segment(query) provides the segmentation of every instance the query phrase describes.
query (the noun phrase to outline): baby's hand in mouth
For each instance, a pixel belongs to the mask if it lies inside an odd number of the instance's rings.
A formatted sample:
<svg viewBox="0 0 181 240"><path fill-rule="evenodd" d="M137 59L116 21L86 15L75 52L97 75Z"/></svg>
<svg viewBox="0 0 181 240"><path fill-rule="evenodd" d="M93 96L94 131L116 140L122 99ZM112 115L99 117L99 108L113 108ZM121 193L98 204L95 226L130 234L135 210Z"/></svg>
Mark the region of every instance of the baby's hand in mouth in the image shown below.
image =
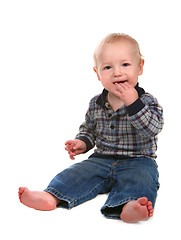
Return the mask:
<svg viewBox="0 0 181 240"><path fill-rule="evenodd" d="M119 84L118 82L115 82L116 89L115 90L113 94L114 94L122 99L126 106L130 105L131 104L138 99L138 94L136 90L129 82L125 80L124 84L123 82Z"/></svg>

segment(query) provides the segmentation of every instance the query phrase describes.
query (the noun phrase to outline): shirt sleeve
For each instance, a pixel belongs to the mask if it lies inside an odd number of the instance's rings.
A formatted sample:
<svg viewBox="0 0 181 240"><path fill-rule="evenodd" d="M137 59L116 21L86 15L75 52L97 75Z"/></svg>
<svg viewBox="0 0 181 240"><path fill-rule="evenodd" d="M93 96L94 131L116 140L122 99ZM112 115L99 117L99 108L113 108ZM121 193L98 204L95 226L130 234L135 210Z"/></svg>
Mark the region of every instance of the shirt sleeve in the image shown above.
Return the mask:
<svg viewBox="0 0 181 240"><path fill-rule="evenodd" d="M79 132L76 136L75 138L81 140L85 142L87 148L85 152L87 152L95 146L95 128L96 124L95 123L93 115L93 104L90 102L89 108L87 112L85 117L85 121L80 125Z"/></svg>
<svg viewBox="0 0 181 240"><path fill-rule="evenodd" d="M148 138L151 138L156 136L162 130L163 126L163 110L161 106L159 104L156 98L155 98L150 94L144 94L141 98L137 99L134 103L127 107L127 110L129 115L129 119L132 125L142 134Z"/></svg>

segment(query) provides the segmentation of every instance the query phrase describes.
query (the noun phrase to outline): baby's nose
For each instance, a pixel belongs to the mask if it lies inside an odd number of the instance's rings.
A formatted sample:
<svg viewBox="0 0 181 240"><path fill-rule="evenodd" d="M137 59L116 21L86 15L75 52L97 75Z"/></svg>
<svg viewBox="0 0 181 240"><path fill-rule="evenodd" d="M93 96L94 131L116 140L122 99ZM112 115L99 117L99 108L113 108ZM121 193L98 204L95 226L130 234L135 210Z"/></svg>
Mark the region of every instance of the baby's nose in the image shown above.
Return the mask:
<svg viewBox="0 0 181 240"><path fill-rule="evenodd" d="M121 67L117 68L115 68L114 71L114 75L115 77L122 76L123 72Z"/></svg>

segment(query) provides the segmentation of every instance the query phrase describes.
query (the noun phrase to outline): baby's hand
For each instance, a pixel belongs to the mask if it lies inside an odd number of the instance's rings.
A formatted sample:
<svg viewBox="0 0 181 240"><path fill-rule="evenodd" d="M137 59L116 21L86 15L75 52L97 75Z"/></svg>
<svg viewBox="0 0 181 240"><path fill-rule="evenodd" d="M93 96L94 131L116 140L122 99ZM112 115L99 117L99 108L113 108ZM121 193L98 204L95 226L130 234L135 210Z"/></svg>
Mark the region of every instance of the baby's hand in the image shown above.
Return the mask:
<svg viewBox="0 0 181 240"><path fill-rule="evenodd" d="M138 99L138 94L135 88L130 84L126 82L121 84L115 83L117 89L115 90L114 94L121 98L124 102L126 106L130 105Z"/></svg>
<svg viewBox="0 0 181 240"><path fill-rule="evenodd" d="M65 142L65 150L67 150L69 154L70 159L74 160L76 155L80 154L85 152L87 147L86 146L85 142L81 141L83 140L76 139L74 140L69 140Z"/></svg>

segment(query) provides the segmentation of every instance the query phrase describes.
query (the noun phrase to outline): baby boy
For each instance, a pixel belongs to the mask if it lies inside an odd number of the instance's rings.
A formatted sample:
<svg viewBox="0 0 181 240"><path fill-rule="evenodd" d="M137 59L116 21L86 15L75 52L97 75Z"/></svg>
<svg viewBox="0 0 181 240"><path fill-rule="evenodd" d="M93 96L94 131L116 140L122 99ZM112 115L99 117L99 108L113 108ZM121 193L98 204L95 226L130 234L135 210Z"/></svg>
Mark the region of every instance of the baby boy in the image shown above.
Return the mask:
<svg viewBox="0 0 181 240"><path fill-rule="evenodd" d="M95 147L94 153L88 159L74 165L56 175L45 190L41 192L37 191L31 191L27 188L23 187L19 187L19 197L21 202L27 206L39 210L52 210L58 207L64 207L70 209L97 196L98 194L109 193L107 200L101 210L102 214L109 218L121 219L125 222L136 222L146 220L153 216L154 207L159 186L158 179L159 175L156 162L157 136L162 129L163 125L163 111L156 98L139 87L138 78L143 72L144 61L140 52L139 46L135 39L125 34L110 34L103 39L96 49L94 55L95 65L94 69L104 88L101 94L91 99L88 110L85 117L85 121L81 125L78 133L74 140L68 140L65 144L65 148L68 152L71 159L74 159L76 155L84 153Z"/></svg>

